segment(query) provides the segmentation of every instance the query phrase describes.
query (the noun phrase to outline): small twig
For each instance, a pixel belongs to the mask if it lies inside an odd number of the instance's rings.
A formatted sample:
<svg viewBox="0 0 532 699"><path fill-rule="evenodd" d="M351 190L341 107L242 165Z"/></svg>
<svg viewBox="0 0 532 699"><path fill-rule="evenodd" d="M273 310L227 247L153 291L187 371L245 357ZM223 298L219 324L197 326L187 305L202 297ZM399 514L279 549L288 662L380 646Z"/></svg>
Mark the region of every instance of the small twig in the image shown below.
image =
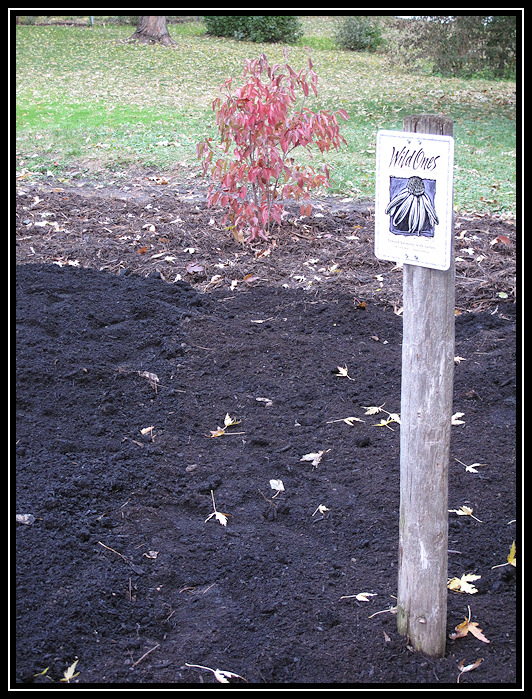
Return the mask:
<svg viewBox="0 0 532 699"><path fill-rule="evenodd" d="M100 541L98 541L98 545L99 544L104 548L114 553L123 559L126 563L130 563L126 557L122 554L112 548L107 546Z"/></svg>
<svg viewBox="0 0 532 699"><path fill-rule="evenodd" d="M107 546L100 541L96 542L104 548L116 554L138 574L140 574L143 572L141 567L134 564L126 557L122 554L112 548Z"/></svg>
<svg viewBox="0 0 532 699"><path fill-rule="evenodd" d="M137 665L144 659L153 651L157 649L160 645L161 644L156 644L156 645L143 654L131 667L130 665L130 669L132 669Z"/></svg>
<svg viewBox="0 0 532 699"><path fill-rule="evenodd" d="M387 609L382 610L376 612L368 617L368 619L370 619L377 615L384 613L391 613L396 614L397 612L397 606L394 607L392 606Z"/></svg>

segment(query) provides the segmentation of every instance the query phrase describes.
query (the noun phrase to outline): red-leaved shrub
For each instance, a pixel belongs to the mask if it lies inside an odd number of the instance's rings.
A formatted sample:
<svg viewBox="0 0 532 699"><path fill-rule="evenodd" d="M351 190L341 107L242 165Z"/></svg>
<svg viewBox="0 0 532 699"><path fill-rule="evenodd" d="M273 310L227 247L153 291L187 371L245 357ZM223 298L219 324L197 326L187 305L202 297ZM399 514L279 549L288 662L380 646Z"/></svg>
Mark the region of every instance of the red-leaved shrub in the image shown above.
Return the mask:
<svg viewBox="0 0 532 699"><path fill-rule="evenodd" d="M303 200L301 215L311 216L310 192L316 188L329 185L329 170L325 164L318 173L311 165L299 165L291 155L299 145L309 150L315 145L323 154L333 148L338 149L345 140L340 134L337 115L347 120L348 116L345 110L313 112L304 105L311 89L317 97L317 76L309 56L308 68L297 73L290 67L285 51L285 66L277 64L270 66L264 53L258 59L246 61L243 76L245 83L231 93L231 78L219 89L226 92L225 99L218 97L212 102L221 141L215 147L209 137L197 145L197 154L202 163L205 176L210 172L213 182L209 191L208 206L219 205L228 209L223 223L230 221L237 240L249 242L259 237L267 239L274 221L280 225L284 211L282 200L290 199ZM302 92L302 105L296 109L297 91Z"/></svg>

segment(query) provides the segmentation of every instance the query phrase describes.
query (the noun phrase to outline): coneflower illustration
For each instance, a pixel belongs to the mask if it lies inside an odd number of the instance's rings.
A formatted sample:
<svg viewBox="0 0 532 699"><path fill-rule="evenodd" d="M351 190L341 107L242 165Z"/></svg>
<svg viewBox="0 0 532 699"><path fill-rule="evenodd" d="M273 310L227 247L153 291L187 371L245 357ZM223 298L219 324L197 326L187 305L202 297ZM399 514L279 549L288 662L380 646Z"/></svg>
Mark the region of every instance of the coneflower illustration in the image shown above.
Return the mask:
<svg viewBox="0 0 532 699"><path fill-rule="evenodd" d="M433 203L425 191L425 186L423 180L417 176L413 176L408 179L405 187L393 197L386 208L385 213L390 215L394 226L402 229L406 226L405 230L412 234L420 236L424 228L428 227L432 227L439 222Z"/></svg>

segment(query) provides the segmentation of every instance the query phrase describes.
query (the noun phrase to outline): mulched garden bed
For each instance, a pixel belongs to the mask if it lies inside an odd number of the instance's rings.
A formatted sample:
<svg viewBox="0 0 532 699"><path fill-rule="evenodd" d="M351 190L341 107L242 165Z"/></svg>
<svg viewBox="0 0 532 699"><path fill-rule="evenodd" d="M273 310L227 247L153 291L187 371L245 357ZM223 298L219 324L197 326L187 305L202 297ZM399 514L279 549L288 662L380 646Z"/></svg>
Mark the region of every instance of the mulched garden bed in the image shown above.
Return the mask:
<svg viewBox="0 0 532 699"><path fill-rule="evenodd" d="M13 280L16 304L16 438L16 513L33 516L16 526L14 682L53 684L77 660L73 682L90 684L213 683L214 673L190 665L226 670L258 684L456 684L460 662L481 664L460 677L460 684L519 684L516 567L504 565L516 533L516 331L515 224L501 217L456 216L456 355L454 411L463 413L463 424L452 427L449 508L471 507L476 518L449 513L449 577L477 574L477 594L448 592L448 634L470 613L490 644L471 635L448 641L445 658L434 660L414 651L396 629L399 476L399 425L376 426L386 414L366 415L368 405L400 412L402 270L373 256L373 203L320 197L310 218L302 218L293 205L280 233L271 242L243 248L221 224L222 213L205 207L205 192L196 182L138 172L121 184L80 181L17 184ZM228 515L226 527L212 514L214 506ZM269 484L282 479L285 490L276 494ZM322 452L317 465L301 457ZM352 595L373 592L365 603ZM354 381L337 373L345 365Z"/></svg>

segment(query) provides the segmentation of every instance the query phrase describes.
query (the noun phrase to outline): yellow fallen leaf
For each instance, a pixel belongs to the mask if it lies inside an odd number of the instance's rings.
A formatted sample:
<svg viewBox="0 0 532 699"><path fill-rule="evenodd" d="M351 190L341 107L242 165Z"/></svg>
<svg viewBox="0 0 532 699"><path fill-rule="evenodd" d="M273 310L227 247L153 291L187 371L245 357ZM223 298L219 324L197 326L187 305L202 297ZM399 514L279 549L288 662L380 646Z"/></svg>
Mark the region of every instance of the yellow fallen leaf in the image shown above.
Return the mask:
<svg viewBox="0 0 532 699"><path fill-rule="evenodd" d="M470 594L474 594L478 592L478 589L471 584L470 583L481 578L481 575L467 574L463 574L461 578L455 577L448 581L447 587L451 590Z"/></svg>
<svg viewBox="0 0 532 699"><path fill-rule="evenodd" d="M352 427L354 422L363 422L365 421L360 418L352 416L351 416L345 418L337 419L329 421L328 420L326 424L330 424L338 422L344 422Z"/></svg>
<svg viewBox="0 0 532 699"><path fill-rule="evenodd" d="M499 564L491 567L491 569L497 568L499 567L503 567L508 564L512 565L512 566L516 567L516 551L515 540L514 540L511 547L510 552L507 557L507 563Z"/></svg>
<svg viewBox="0 0 532 699"><path fill-rule="evenodd" d="M366 410L365 414L368 415L373 415L379 413L382 409L385 404L385 403L380 406L361 406Z"/></svg>
<svg viewBox="0 0 532 699"><path fill-rule="evenodd" d="M386 419L382 418L380 422L372 426L376 426L380 427L385 426L392 431L394 431L393 428L389 427L390 422L395 422L399 424L400 424L400 418L399 414L395 413L388 413L389 417Z"/></svg>
<svg viewBox="0 0 532 699"><path fill-rule="evenodd" d="M515 567L516 565L516 550L515 539L512 544L510 552L508 556L507 555L507 560L509 564Z"/></svg>

